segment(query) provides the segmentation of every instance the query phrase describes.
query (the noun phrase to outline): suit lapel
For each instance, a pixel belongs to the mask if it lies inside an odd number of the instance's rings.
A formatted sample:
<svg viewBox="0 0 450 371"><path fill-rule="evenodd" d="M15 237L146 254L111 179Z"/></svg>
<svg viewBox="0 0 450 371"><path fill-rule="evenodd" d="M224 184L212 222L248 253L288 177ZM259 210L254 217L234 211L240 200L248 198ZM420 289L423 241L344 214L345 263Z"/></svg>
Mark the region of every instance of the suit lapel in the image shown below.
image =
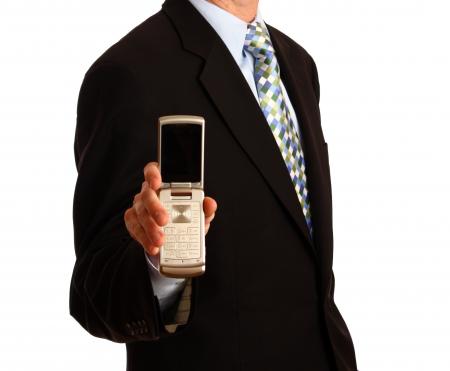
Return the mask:
<svg viewBox="0 0 450 371"><path fill-rule="evenodd" d="M200 56L206 61L199 77L200 81L234 136L274 193L277 198L289 214L314 253L313 242L310 237L304 216L289 174L279 149L262 111L245 79L228 50L220 38L211 27L188 1L172 0L167 0L163 5L163 9L172 21L180 36L184 47L191 52ZM314 158L314 146L310 145L309 158ZM295 100L295 109L302 105L298 96ZM307 142L310 136L305 136Z"/></svg>

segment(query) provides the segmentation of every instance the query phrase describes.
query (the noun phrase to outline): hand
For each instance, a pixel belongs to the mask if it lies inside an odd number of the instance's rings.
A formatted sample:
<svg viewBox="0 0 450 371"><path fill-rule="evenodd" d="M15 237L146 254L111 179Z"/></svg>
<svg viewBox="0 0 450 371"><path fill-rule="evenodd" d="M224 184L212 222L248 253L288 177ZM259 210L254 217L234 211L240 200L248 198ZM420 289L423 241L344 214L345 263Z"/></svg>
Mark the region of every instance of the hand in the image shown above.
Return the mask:
<svg viewBox="0 0 450 371"><path fill-rule="evenodd" d="M128 231L133 238L142 245L148 254L153 255L157 255L161 246L164 244L164 233L160 228L169 222L169 216L158 196L162 181L158 162L150 162L145 166L144 171L145 180L142 184L141 191L134 196L133 206L126 210L124 214L125 223ZM205 236L208 231L217 209L217 203L212 197L205 197L203 203L203 208L205 216Z"/></svg>

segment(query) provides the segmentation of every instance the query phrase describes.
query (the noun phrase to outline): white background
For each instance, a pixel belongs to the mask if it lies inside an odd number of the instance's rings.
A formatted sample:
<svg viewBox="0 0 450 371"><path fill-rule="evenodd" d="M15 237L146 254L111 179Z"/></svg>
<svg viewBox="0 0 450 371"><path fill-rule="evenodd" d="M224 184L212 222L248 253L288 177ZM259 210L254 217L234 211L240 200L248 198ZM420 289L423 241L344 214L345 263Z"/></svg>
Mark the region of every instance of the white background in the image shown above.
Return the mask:
<svg viewBox="0 0 450 371"><path fill-rule="evenodd" d="M448 160L450 63L448 13L444 1L394 0L317 0L311 1L261 0L262 15L268 23L282 30L306 48L316 60L320 76L322 123L325 137L328 142L332 177L335 245L336 301L351 331L355 344L359 369L364 371L433 370L450 370L448 351L450 344L449 221L450 197L448 193L450 182ZM76 115L76 102L83 75L94 60L108 47L160 8L161 1L117 1L113 0L43 1L2 0L0 7L0 164L1 174L0 211L0 369L5 370L125 370L125 346L89 336L69 315L68 303L69 285L74 259L71 211L76 172L72 150Z"/></svg>

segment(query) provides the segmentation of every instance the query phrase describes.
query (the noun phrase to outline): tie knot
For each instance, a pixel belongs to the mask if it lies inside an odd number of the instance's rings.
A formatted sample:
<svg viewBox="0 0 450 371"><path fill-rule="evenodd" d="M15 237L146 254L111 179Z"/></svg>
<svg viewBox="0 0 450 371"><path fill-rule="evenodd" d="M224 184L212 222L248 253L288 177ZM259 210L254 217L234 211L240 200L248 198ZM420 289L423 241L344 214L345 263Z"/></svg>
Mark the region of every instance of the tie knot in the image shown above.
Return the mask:
<svg viewBox="0 0 450 371"><path fill-rule="evenodd" d="M244 49L251 53L255 58L262 59L274 54L274 49L271 43L269 35L267 30L261 22L255 21L247 25L247 31L244 43Z"/></svg>

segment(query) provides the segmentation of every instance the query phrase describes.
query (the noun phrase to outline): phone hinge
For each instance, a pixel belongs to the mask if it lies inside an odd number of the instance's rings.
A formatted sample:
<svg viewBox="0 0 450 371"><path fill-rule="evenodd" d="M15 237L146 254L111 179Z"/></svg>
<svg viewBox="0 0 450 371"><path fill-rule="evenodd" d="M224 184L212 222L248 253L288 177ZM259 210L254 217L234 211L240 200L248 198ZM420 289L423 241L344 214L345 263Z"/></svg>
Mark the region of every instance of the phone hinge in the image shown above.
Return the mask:
<svg viewBox="0 0 450 371"><path fill-rule="evenodd" d="M182 183L176 182L178 183L170 183L170 188L192 188L192 183L190 182Z"/></svg>
<svg viewBox="0 0 450 371"><path fill-rule="evenodd" d="M170 183L171 193L171 199L174 200L188 200L192 199L192 185L190 182L182 183L176 182L178 183Z"/></svg>

